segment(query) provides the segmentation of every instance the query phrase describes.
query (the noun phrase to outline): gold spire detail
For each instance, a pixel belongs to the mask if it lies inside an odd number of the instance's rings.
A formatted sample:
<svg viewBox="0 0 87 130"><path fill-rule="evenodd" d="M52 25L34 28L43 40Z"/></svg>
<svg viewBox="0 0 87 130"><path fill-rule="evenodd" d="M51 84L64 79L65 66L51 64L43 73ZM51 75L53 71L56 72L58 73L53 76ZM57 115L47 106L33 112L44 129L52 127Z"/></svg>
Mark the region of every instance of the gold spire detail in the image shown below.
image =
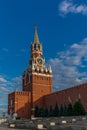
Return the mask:
<svg viewBox="0 0 87 130"><path fill-rule="evenodd" d="M39 44L39 40L37 31L37 27L39 26L35 25L34 26L35 30L34 39L34 44Z"/></svg>

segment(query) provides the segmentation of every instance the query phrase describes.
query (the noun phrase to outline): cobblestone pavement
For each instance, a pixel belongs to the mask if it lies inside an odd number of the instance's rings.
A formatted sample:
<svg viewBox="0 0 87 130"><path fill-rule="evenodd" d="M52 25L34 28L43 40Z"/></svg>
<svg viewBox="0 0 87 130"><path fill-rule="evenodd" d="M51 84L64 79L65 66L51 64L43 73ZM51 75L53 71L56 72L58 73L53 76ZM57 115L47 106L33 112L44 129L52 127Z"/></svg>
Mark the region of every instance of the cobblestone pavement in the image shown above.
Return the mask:
<svg viewBox="0 0 87 130"><path fill-rule="evenodd" d="M25 129L17 129L4 127L0 127L0 130L27 130Z"/></svg>

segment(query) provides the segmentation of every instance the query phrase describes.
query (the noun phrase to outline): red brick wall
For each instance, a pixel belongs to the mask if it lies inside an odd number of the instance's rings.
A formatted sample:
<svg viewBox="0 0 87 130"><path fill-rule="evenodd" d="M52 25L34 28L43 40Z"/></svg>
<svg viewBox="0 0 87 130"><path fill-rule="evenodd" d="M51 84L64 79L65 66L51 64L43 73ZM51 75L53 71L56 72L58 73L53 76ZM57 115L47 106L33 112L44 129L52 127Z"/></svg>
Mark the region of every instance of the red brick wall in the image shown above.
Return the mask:
<svg viewBox="0 0 87 130"><path fill-rule="evenodd" d="M16 92L9 94L8 99L8 112L10 115L10 111L11 107L12 107L12 115L13 113L17 113L19 117L24 118L29 118L31 114L31 93L27 92L22 92L24 91L20 92ZM12 106L11 105L11 99L12 101Z"/></svg>
<svg viewBox="0 0 87 130"><path fill-rule="evenodd" d="M30 75L31 76L27 75L26 78L23 74L22 81L22 91L31 91L31 87L32 85L31 80L32 76ZM25 77L25 78L24 79L24 77Z"/></svg>
<svg viewBox="0 0 87 130"><path fill-rule="evenodd" d="M84 105L86 112L87 110L87 84L81 84L83 85L78 85L78 86L66 89L61 91L55 92L51 94L44 96L44 100L45 106L47 106L49 109L50 105L55 106L56 102L60 108L61 103L62 104L66 104L67 105L70 99L73 105L74 104L76 100L80 97L81 100L83 105Z"/></svg>
<svg viewBox="0 0 87 130"><path fill-rule="evenodd" d="M32 75L32 99L33 101L31 102L35 102L43 96L48 94L52 93L52 77L43 76L42 74L42 76L38 75Z"/></svg>
<svg viewBox="0 0 87 130"><path fill-rule="evenodd" d="M25 118L29 118L31 115L31 108L32 110L31 101L31 97L33 96L34 100L33 105L34 108L37 104L39 107L43 107L45 106L49 108L51 104L54 107L56 103L57 103L60 108L61 103L62 104L66 104L67 105L70 99L73 105L77 99L80 98L82 102L83 106L84 105L86 112L87 110L87 84L81 84L83 85L79 85L75 87L70 88L60 91L56 92L46 95L45 94L46 94L46 90L48 86L44 86L44 88L42 85L37 87L37 86L34 85L33 95L31 96L31 94L32 93L23 91L21 92L16 92L9 94L8 99L8 111L10 115L10 110L11 104L10 106L10 101L13 100L13 102L12 106L13 112L17 112L19 117ZM42 88L43 92L44 90L44 94L42 93L40 92ZM35 93L36 95L36 96L34 95ZM42 95L44 96L41 96Z"/></svg>

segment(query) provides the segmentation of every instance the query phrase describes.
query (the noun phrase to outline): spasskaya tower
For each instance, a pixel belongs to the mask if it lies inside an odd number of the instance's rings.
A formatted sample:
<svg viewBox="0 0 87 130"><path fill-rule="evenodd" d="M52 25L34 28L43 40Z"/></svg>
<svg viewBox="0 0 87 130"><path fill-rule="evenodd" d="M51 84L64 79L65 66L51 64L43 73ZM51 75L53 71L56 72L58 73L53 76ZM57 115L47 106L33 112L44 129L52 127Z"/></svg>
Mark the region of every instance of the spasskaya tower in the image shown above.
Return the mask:
<svg viewBox="0 0 87 130"><path fill-rule="evenodd" d="M37 26L35 26L34 38L32 44L31 42L30 51L30 56L29 63L27 69L23 72L22 77L22 91L17 91L13 92L8 95L8 114L12 115L11 116L16 113L19 116L17 117L25 118L29 118L33 114L32 110L34 109L37 104L42 107L44 103L44 101L41 102L43 96L47 95L52 93L52 70L50 65L48 68L45 65L45 60L43 56L42 47L41 43L40 43L37 31Z"/></svg>
<svg viewBox="0 0 87 130"><path fill-rule="evenodd" d="M23 72L22 77L22 91L15 91L11 93L8 94L8 113L10 116L11 117L15 116L15 115L23 119L28 118L29 118L33 115L34 115L35 106L37 106L40 108L47 108L49 111L51 105L54 109L56 104L59 108L61 108L61 104L67 107L68 107L69 99L70 97L73 106L76 101L80 101L77 99L80 99L85 108L87 114L87 101L85 100L87 97L87 83L74 87L63 90L56 92L52 93L52 70L50 65L47 69L42 49L42 44L40 43L37 31L37 26L35 26L34 38L32 44L31 42L30 51L30 56L28 65L27 69ZM79 97L81 98L78 98Z"/></svg>
<svg viewBox="0 0 87 130"><path fill-rule="evenodd" d="M33 43L32 41L30 49L31 50L30 52L30 56L28 68L23 72L22 81L22 85L23 91L30 91L31 93L31 98L33 103L38 100L38 99L44 95L49 94L52 92L52 70L50 65L48 68L45 66L45 60L43 56L42 48L42 44L40 43L37 31L37 25L35 25L35 30Z"/></svg>

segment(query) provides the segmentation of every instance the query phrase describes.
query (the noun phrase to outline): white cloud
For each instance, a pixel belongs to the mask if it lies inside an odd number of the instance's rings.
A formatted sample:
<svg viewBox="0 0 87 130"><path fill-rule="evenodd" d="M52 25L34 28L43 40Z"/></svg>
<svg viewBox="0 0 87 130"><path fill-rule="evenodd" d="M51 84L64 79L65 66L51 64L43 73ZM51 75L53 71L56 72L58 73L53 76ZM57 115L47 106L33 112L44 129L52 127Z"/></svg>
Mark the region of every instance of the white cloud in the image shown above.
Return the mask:
<svg viewBox="0 0 87 130"><path fill-rule="evenodd" d="M17 58L18 57L24 56L22 55L25 54L26 50L24 49L20 49L20 53L16 54Z"/></svg>
<svg viewBox="0 0 87 130"><path fill-rule="evenodd" d="M87 5L86 4L82 4L78 5L73 3L72 0L65 0L61 2L58 7L59 12L61 16L65 16L66 14L71 13L78 14L87 15Z"/></svg>
<svg viewBox="0 0 87 130"><path fill-rule="evenodd" d="M21 82L21 76L17 77L15 77L11 79L10 80L6 79L7 78L2 75L0 75L0 92L8 94L7 93L17 90L20 90L22 85L21 84L22 80Z"/></svg>
<svg viewBox="0 0 87 130"><path fill-rule="evenodd" d="M6 48L2 48L2 51L7 52L8 52L8 49Z"/></svg>
<svg viewBox="0 0 87 130"><path fill-rule="evenodd" d="M69 48L69 49L62 52L59 52L57 58L51 59L49 60L49 64L51 64L53 71L53 86L54 90L58 89L62 89L77 85L77 84L81 84L87 82L87 38L86 38L81 41L82 42L77 43L73 43Z"/></svg>
<svg viewBox="0 0 87 130"><path fill-rule="evenodd" d="M6 76L0 75L0 107L2 103L2 106L7 106L7 104L8 94L12 92L17 90L17 91L21 90L22 84L21 86L22 81L21 80L21 76L12 78L13 79L8 79L7 77L9 76ZM0 108L0 116L2 112L5 111L6 112L7 111L7 107L5 107L5 109Z"/></svg>
<svg viewBox="0 0 87 130"><path fill-rule="evenodd" d="M25 52L27 51L24 49L19 50L24 53Z"/></svg>
<svg viewBox="0 0 87 130"><path fill-rule="evenodd" d="M2 82L6 83L7 81L4 77L0 75L0 82Z"/></svg>
<svg viewBox="0 0 87 130"><path fill-rule="evenodd" d="M14 90L17 91L22 90L22 80L21 76L17 77L16 77L12 79L12 83L14 87Z"/></svg>
<svg viewBox="0 0 87 130"><path fill-rule="evenodd" d="M4 92L4 94L9 92L9 91L6 87L0 86L0 91Z"/></svg>

